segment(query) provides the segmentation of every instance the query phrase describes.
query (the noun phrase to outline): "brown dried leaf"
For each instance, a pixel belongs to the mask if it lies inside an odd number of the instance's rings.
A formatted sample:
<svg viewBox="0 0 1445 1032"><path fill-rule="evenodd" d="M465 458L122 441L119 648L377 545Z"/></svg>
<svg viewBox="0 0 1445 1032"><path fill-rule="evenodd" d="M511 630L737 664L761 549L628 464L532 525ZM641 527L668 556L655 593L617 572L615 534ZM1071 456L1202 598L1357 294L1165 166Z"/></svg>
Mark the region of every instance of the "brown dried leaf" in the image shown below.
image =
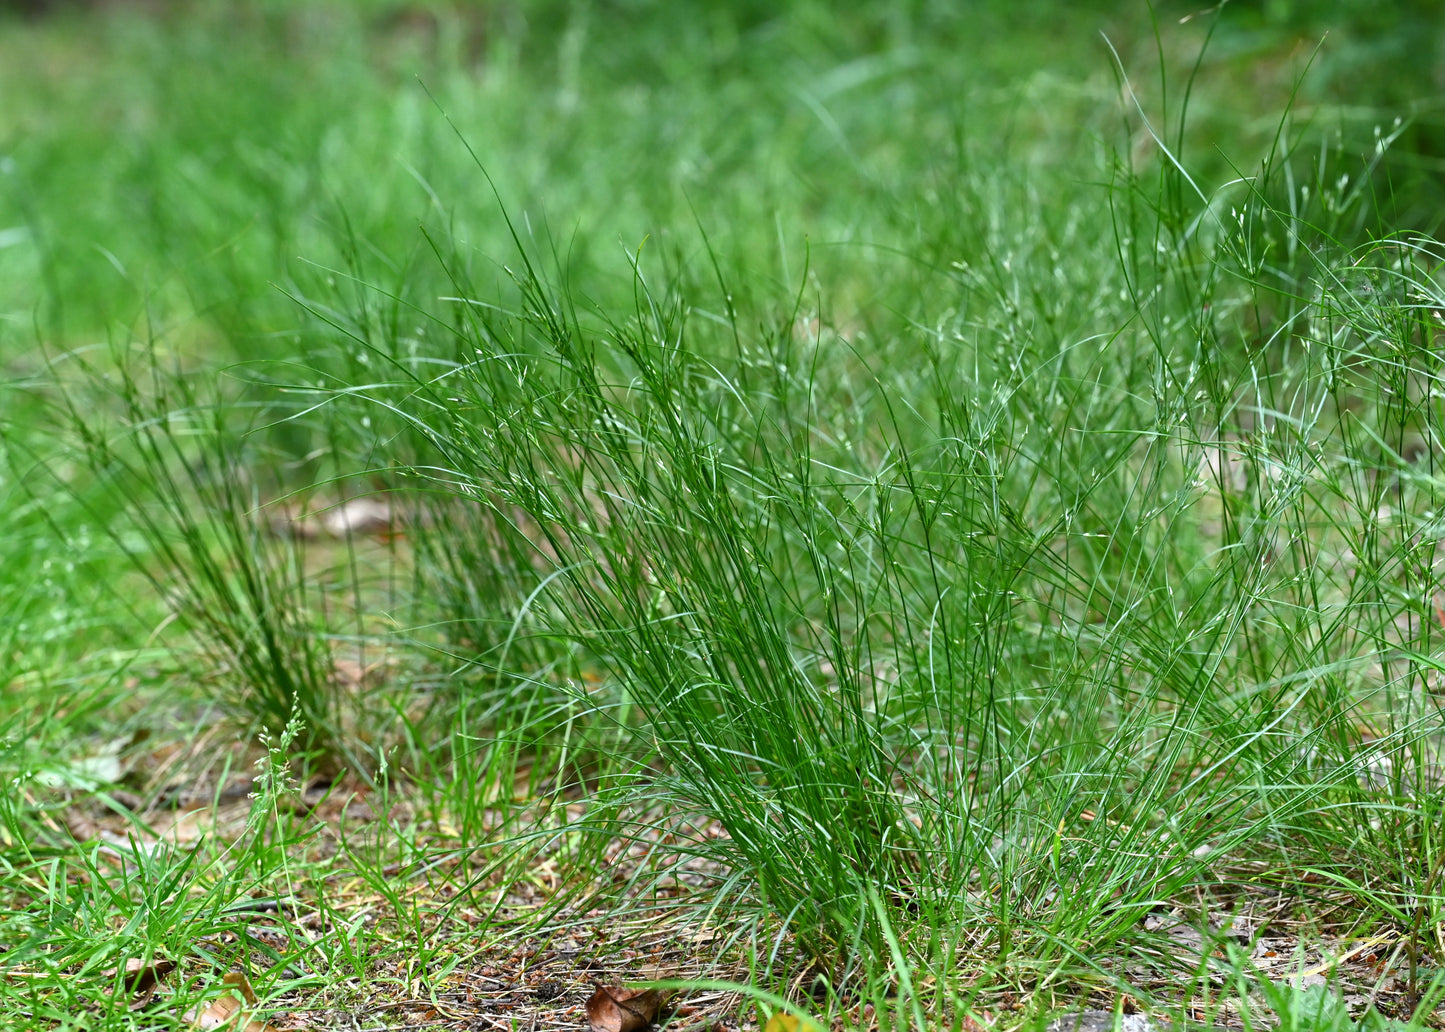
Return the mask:
<svg viewBox="0 0 1445 1032"><path fill-rule="evenodd" d="M168 845L180 847L195 844L214 830L220 813L208 804L185 806L173 812L162 815L154 821L154 829L161 840Z"/></svg>
<svg viewBox="0 0 1445 1032"><path fill-rule="evenodd" d="M322 526L333 537L346 537L353 534L387 536L393 531L394 517L391 505L386 500L373 497L365 496L350 499L330 510L321 517Z"/></svg>
<svg viewBox="0 0 1445 1032"><path fill-rule="evenodd" d="M780 1010L774 1012L765 1024L763 1032L822 1032L823 1026L812 1019L805 1017L801 1018Z"/></svg>
<svg viewBox="0 0 1445 1032"><path fill-rule="evenodd" d="M764 1032L800 1032L803 1024L799 1018L781 1011L776 1011L768 1020L764 1028Z"/></svg>
<svg viewBox="0 0 1445 1032"><path fill-rule="evenodd" d="M619 986L599 988L586 1002L586 1010L592 1032L636 1032L654 1022L661 1006L661 995L657 990L643 989L631 989Z"/></svg>
<svg viewBox="0 0 1445 1032"><path fill-rule="evenodd" d="M280 1032L272 1024L246 1018L242 1008L247 1005L255 1006L257 998L246 976L238 971L225 975L223 981L228 991L201 1009L187 1013L186 1019L199 1029L206 1030L226 1029L232 1032Z"/></svg>
<svg viewBox="0 0 1445 1032"><path fill-rule="evenodd" d="M101 829L97 823L77 808L71 807L64 815L64 823L68 831L78 843L87 843L99 838L101 834Z"/></svg>
<svg viewBox="0 0 1445 1032"><path fill-rule="evenodd" d="M248 1005L255 1006L257 1002L257 997L246 976L240 972L231 972L223 977L223 983L239 993Z"/></svg>
<svg viewBox="0 0 1445 1032"><path fill-rule="evenodd" d="M360 496L315 509L287 505L273 507L267 519L269 530L279 537L292 537L309 540L323 537L344 538L354 536L373 536L384 541L399 536L401 520L386 497Z"/></svg>
<svg viewBox="0 0 1445 1032"><path fill-rule="evenodd" d="M132 996L144 1000L152 994L159 982L177 968L177 963L171 960L157 959L147 963L138 958L129 958L124 965L124 987L126 992ZM113 968L103 972L103 977L113 977L118 971Z"/></svg>

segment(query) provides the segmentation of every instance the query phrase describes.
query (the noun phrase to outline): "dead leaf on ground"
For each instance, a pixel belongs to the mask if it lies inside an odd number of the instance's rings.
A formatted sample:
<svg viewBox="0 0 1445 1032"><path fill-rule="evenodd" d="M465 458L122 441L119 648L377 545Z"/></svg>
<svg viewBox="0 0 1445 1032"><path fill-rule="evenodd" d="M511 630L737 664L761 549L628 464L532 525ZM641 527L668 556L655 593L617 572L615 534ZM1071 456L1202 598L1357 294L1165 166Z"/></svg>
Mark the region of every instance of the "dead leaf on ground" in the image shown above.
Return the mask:
<svg viewBox="0 0 1445 1032"><path fill-rule="evenodd" d="M795 1016L778 1010L768 1020L764 1028L764 1032L801 1032L803 1025L801 1020Z"/></svg>
<svg viewBox="0 0 1445 1032"><path fill-rule="evenodd" d="M624 988L620 986L599 988L586 1002L586 1011L592 1032L635 1032L646 1027L655 1021L661 1006L661 995L657 990Z"/></svg>
<svg viewBox="0 0 1445 1032"><path fill-rule="evenodd" d="M780 1010L772 1014L764 1026L763 1032L822 1032L824 1026L812 1019L805 1017L801 1018Z"/></svg>
<svg viewBox="0 0 1445 1032"><path fill-rule="evenodd" d="M131 958L124 963L124 990L139 1003L143 1003L153 994L159 983L177 967L177 962L164 959L155 959L149 962L144 961L139 958ZM103 972L103 977L114 977L118 970L113 968Z"/></svg>
<svg viewBox="0 0 1445 1032"><path fill-rule="evenodd" d="M398 515L386 499L373 496L360 496L343 501L327 508L313 511L299 511L293 506L281 507L269 519L270 529L279 536L313 539L322 537L345 538L353 536L373 536L386 541L398 535L399 525Z"/></svg>
<svg viewBox="0 0 1445 1032"><path fill-rule="evenodd" d="M238 971L225 975L223 979L226 990L222 995L205 1006L187 1013L185 1019L199 1029L206 1030L226 1029L232 1032L279 1032L273 1024L246 1018L242 1010L246 1006L254 1006L257 998L246 976Z"/></svg>

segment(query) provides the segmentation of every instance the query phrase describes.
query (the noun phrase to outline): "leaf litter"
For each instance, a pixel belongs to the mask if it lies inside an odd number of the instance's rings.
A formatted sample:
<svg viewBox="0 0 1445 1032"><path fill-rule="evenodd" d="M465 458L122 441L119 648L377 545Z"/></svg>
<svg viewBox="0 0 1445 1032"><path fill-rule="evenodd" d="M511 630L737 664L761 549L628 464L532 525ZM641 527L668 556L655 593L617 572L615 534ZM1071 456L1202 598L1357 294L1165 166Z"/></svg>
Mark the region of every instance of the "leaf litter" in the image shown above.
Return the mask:
<svg viewBox="0 0 1445 1032"><path fill-rule="evenodd" d="M591 1032L638 1032L657 1021L662 1004L662 997L658 990L652 989L629 988L621 986L604 986L599 988L586 1000L585 1007Z"/></svg>
<svg viewBox="0 0 1445 1032"><path fill-rule="evenodd" d="M233 1032L279 1032L276 1027L266 1022L248 1017L246 1008L256 1008L257 996L249 981L243 973L233 971L222 978L223 993L204 1006L192 1010L185 1015L185 1020L200 1030L229 1030Z"/></svg>

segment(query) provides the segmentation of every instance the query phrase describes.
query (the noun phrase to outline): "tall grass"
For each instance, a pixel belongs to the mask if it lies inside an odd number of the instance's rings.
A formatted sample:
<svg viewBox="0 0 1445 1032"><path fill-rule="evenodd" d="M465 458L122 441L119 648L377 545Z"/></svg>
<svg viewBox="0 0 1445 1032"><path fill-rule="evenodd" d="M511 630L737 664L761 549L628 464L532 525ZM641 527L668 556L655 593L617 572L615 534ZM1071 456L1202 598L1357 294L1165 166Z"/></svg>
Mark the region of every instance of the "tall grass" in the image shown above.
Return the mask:
<svg viewBox="0 0 1445 1032"><path fill-rule="evenodd" d="M589 696L603 710L636 709L639 747L658 751L666 785L726 829L719 857L753 877L757 896L820 956L855 949L886 957L885 927L922 911L977 949L1045 971L1085 948L1132 937L1140 914L1210 875L1215 858L1295 849L1331 834L1339 797L1370 795L1349 766L1320 766L1321 742L1358 756L1362 733L1401 746L1422 735L1413 678L1371 683L1370 672L1398 649L1401 629L1427 651L1431 616L1395 578L1433 576L1402 562L1418 531L1380 513L1380 462L1352 422L1363 418L1382 442L1431 414L1391 377L1423 375L1418 358L1376 366L1353 360L1353 413L1332 370L1399 303L1346 284L1359 274L1329 234L1273 202L1266 178L1235 185L1245 209L1230 223L1218 211L1227 197L1168 193L1181 169L1162 162L1163 192L1123 170L1117 188L1074 199L1119 228L1086 259L1075 227L994 208L1001 228L947 276L958 309L932 326L897 327L884 365L863 342L817 328L796 299L763 316L736 311L725 272L713 296L686 296L636 261L631 313L587 311L522 248L513 300L491 302L458 277L460 351L477 357L377 395L385 410L429 438L436 457L414 469L528 540L551 634L583 641L607 677ZM1073 269L1088 299L1088 324L1061 332L1054 293L1036 287ZM1285 225L1306 269L1270 282L1253 247ZM1316 178L1327 212L1360 200ZM1358 566L1364 544L1386 552L1363 581ZM1402 269L1399 277L1428 301L1434 284ZM1405 350L1415 331L1406 323L1393 334Z"/></svg>
<svg viewBox="0 0 1445 1032"><path fill-rule="evenodd" d="M949 91L979 88L927 36L959 28L914 11L878 50L855 52L878 18L813 26L820 9L798 3L773 20L690 27L686 54L719 48L699 72L644 32L636 68L596 59L629 87L583 99L602 73L578 56L619 27L572 9L557 39L548 119L525 106L479 115L525 76L499 50L482 88L409 93L357 145L236 152L268 173L257 193L218 173L212 200L265 201L267 243L220 264L245 319L215 323L258 350L214 387L193 375L187 331L176 345L56 377L80 469L55 469L79 496L96 480L125 513L109 529L205 655L230 707L276 731L302 719L304 748L364 772L395 761L464 850L490 836L561 851L593 889L602 865L555 810L527 828L514 801L584 800L581 828L663 839L720 874L713 915L754 920L760 968L796 947L840 1009L868 994L920 1028L941 1008L954 1018L1006 987L1047 997L1126 978L1125 964L1180 968L1139 920L1160 906L1214 909L1267 887L1310 905L1324 884L1361 929L1391 927L1419 958L1431 954L1442 906L1438 833L1440 575L1439 244L1388 223L1389 127L1365 147L1284 114L1252 149L1205 154L1192 112L1213 97L1207 61L1179 83L1167 58L1160 79L1048 92L1052 112L989 94L965 112ZM368 559L355 536L322 544L272 533L277 498L320 509L363 483L390 493L396 538ZM336 673L341 651L404 657L376 698L349 699ZM352 853L377 891L402 896L381 872L429 848L405 836ZM624 154L649 157L630 176L556 173L564 155ZM239 303L274 260L294 304L285 315ZM391 134L418 160L372 178L371 150ZM405 175L424 229L403 235L390 177ZM288 265L273 249L319 239L315 265ZM339 203L318 216L312 175L341 182ZM180 175L188 144L156 143L165 175ZM649 108L667 75L680 82L665 112ZM448 122L484 157L473 167Z"/></svg>
<svg viewBox="0 0 1445 1032"><path fill-rule="evenodd" d="M1303 158L1288 122L1259 171L1201 189L1159 129L1152 173L1114 165L1115 187L1075 191L973 171L956 188L991 221L935 280L949 307L877 331L826 326L826 285L738 308L737 259L705 248L692 259L718 278L710 292L690 273L635 257L631 310L588 308L520 235L512 294L483 296L454 268L460 363L357 392L429 442L433 455L411 469L532 544L533 606L551 636L581 641L606 675L585 697L627 725L678 800L727 831L710 849L815 956L903 966L945 946L991 956L1008 978L1038 985L1092 952L1142 949L1141 915L1256 858L1288 884L1302 865L1325 874L1373 919L1407 923L1408 899L1432 914L1439 901L1416 865L1432 848L1391 818L1435 778L1428 756L1438 723L1428 676L1437 624L1433 478L1435 245L1420 238L1351 245L1350 219L1369 219L1369 171L1337 177L1330 156ZM1399 894L1364 884L1388 853ZM1007 201L1052 191L1048 209ZM1361 771L1381 757L1387 788Z"/></svg>

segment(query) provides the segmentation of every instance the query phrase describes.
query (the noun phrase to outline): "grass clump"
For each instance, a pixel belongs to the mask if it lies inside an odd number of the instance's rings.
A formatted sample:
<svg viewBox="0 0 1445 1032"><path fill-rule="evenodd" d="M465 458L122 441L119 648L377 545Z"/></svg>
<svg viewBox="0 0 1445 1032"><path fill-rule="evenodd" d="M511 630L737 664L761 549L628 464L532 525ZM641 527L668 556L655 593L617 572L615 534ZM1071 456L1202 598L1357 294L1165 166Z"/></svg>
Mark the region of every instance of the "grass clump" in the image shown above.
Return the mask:
<svg viewBox="0 0 1445 1032"><path fill-rule="evenodd" d="M1238 42L1262 23L1225 10L1180 28L1130 20L1109 50L1077 47L1073 8L1038 45L1058 77L1025 74L1002 47L964 68L951 57L982 23L1009 31L1002 13L865 9L841 19L801 2L698 20L572 5L552 19L505 11L253 7L237 47L215 51L215 10L197 4L171 27L113 11L125 61L40 87L73 98L120 88L131 60L175 37L183 69L219 68L192 90L173 68L121 103L139 127L124 146L93 144L119 172L84 213L58 205L73 143L55 133L17 144L13 217L25 225L37 327L49 365L15 347L6 540L98 539L56 602L42 563L16 566L14 614L63 626L52 654L0 629L0 667L16 700L49 696L46 720L27 724L12 703L4 819L10 919L30 937L6 955L40 1027L127 1014L123 960L245 967L277 1008L433 1007L433 1022L460 1022L500 989L578 1015L587 980L663 979L735 1019L746 1001L851 1027L1029 1027L1063 1006L1321 1022L1433 1022L1439 958L1439 637L1445 633L1438 542L1440 244L1395 221L1394 149L1413 138L1387 116L1378 135L1330 118L1283 72L1266 129L1233 115ZM317 59L296 114L265 118L288 81L268 49L281 44ZM74 605L91 589L124 672L99 678ZM200 842L162 843L239 792L259 795ZM91 46L94 28L77 21L28 28L54 52ZM123 711L123 731L53 689L76 682ZM92 298L77 297L91 243L117 277ZM258 730L271 735L260 781L233 778ZM1303 984L1307 971L1371 995L1338 1003ZM199 974L165 998L180 1016L203 990ZM405 62L426 67L427 92L394 81ZM37 781L32 760L54 742L65 758ZM657 948L672 959L645 967L617 958ZM93 350L76 340L103 330L125 346ZM1138 71L1149 47L1164 67L1156 83ZM221 130L199 116L222 95Z"/></svg>

